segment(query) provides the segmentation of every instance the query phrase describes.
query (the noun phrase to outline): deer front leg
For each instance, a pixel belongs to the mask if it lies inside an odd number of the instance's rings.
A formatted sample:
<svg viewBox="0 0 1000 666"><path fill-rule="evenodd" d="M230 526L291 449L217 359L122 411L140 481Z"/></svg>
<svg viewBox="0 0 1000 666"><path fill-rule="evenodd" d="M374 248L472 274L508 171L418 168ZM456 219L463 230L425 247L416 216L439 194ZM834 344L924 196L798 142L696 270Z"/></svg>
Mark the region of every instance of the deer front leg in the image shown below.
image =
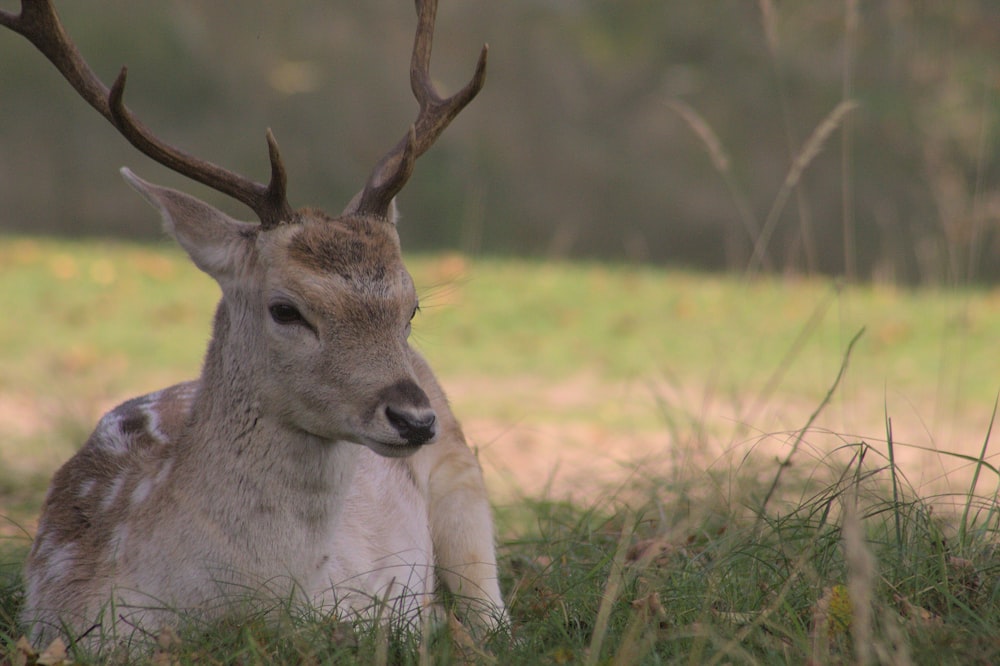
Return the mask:
<svg viewBox="0 0 1000 666"><path fill-rule="evenodd" d="M440 577L457 600L463 615L480 628L496 629L507 623L505 607L500 593L494 542L494 528L491 509L486 492L481 469L475 456L466 443L459 430L426 449L430 453L438 453L429 471L428 484L428 509L436 561Z"/></svg>
<svg viewBox="0 0 1000 666"><path fill-rule="evenodd" d="M479 463L474 453L469 447L440 387L423 359L414 353L413 362L421 385L428 394L438 418L439 432L436 442L426 446L407 460L414 478L427 499L428 512L436 564L440 578L458 601L465 617L480 628L495 629L504 626L508 621L498 582L492 513Z"/></svg>

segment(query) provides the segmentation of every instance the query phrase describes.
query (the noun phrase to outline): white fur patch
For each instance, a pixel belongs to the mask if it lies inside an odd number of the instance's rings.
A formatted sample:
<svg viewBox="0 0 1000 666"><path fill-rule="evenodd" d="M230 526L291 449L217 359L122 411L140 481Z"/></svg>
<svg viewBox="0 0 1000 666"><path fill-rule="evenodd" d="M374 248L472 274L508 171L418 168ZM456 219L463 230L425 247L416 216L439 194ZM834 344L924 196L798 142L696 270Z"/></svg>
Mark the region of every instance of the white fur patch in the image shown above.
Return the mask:
<svg viewBox="0 0 1000 666"><path fill-rule="evenodd" d="M133 506L137 505L143 502L147 499L155 484L155 480L150 478L143 478L135 487L131 495L130 501Z"/></svg>
<svg viewBox="0 0 1000 666"><path fill-rule="evenodd" d="M149 400L142 405L142 412L147 416L147 432L160 444L166 443L168 440L167 434L161 429L160 421L159 402L162 392L157 392L148 396Z"/></svg>
<svg viewBox="0 0 1000 666"><path fill-rule="evenodd" d="M124 484L124 477L117 477L109 487L107 493L101 502L101 509L106 511L106 510L110 509L117 499Z"/></svg>
<svg viewBox="0 0 1000 666"><path fill-rule="evenodd" d="M167 459L162 465L153 479L153 484L157 486L161 485L166 479L172 469L173 461L172 459Z"/></svg>
<svg viewBox="0 0 1000 666"><path fill-rule="evenodd" d="M98 440L100 449L114 455L123 455L127 453L129 449L129 439L122 429L122 415L112 412L103 417L98 426L100 433Z"/></svg>
<svg viewBox="0 0 1000 666"><path fill-rule="evenodd" d="M53 551L47 562L45 570L46 576L49 580L58 580L63 578L73 569L76 558L77 545L73 542L56 547Z"/></svg>
<svg viewBox="0 0 1000 666"><path fill-rule="evenodd" d="M112 533L109 541L108 556L108 561L114 561L120 558L124 551L129 531L128 525L123 523L116 526Z"/></svg>
<svg viewBox="0 0 1000 666"><path fill-rule="evenodd" d="M92 492L96 484L96 479L88 479L81 484L77 495L81 498L85 498L89 496Z"/></svg>

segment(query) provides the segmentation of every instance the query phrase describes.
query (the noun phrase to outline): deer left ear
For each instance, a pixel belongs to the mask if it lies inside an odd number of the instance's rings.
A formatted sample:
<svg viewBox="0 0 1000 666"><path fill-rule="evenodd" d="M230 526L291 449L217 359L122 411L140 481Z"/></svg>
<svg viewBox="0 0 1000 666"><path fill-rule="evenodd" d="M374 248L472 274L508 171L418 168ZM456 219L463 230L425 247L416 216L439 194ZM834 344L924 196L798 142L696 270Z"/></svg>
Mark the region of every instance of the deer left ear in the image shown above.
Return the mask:
<svg viewBox="0 0 1000 666"><path fill-rule="evenodd" d="M254 252L254 243L250 241L259 229L259 225L236 220L196 198L175 190L154 185L143 180L126 168L122 168L121 172L126 181L160 212L165 228L182 246L199 269L210 275L222 286L240 272L240 268L250 261Z"/></svg>

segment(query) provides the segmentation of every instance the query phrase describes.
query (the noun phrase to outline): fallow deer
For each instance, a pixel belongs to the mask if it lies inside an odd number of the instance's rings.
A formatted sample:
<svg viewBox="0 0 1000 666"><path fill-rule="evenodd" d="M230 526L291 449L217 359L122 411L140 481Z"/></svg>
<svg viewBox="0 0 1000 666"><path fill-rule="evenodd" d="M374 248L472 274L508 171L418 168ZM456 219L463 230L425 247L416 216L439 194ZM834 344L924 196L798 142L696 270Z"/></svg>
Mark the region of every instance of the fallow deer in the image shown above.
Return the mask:
<svg viewBox="0 0 1000 666"><path fill-rule="evenodd" d="M255 211L260 223L240 222L186 194L153 185L122 168L126 181L158 209L165 226L199 268L217 281L222 292L200 378L128 401L104 415L85 446L54 475L26 567L26 598L22 618L37 645L63 633L70 641L88 633L88 642L127 641L137 626L148 632L177 621L177 611L209 620L239 613L248 597L295 598L348 616L385 615L412 622L430 607L437 574L479 623L496 628L506 620L498 584L492 519L481 470L429 366L407 341L418 295L401 258L394 199L409 178L414 164L485 83L485 45L472 78L455 96L442 97L430 81L429 64L437 0L416 0L418 18L410 71L419 114L407 133L377 164L363 188L337 217L310 208L292 209L286 198L286 173L272 133L266 132L272 174L267 186L187 154L159 139L124 106L125 67L109 90L90 69L63 28L49 0L22 0L20 12L0 11L0 23L28 38L57 68L77 92L141 152L169 168L232 197Z"/></svg>

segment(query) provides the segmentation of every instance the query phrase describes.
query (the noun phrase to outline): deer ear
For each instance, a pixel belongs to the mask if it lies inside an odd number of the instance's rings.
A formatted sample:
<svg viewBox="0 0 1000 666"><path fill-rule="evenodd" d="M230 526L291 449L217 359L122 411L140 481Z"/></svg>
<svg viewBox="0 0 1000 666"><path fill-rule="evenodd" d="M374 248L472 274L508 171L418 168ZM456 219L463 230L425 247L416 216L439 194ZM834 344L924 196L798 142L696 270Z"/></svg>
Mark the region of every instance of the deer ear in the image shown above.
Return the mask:
<svg viewBox="0 0 1000 666"><path fill-rule="evenodd" d="M156 186L142 180L127 168L122 168L121 173L128 183L160 212L165 228L180 244L198 267L221 284L238 273L240 268L250 261L255 250L254 243L250 241L259 225L235 220L196 198L172 189Z"/></svg>

